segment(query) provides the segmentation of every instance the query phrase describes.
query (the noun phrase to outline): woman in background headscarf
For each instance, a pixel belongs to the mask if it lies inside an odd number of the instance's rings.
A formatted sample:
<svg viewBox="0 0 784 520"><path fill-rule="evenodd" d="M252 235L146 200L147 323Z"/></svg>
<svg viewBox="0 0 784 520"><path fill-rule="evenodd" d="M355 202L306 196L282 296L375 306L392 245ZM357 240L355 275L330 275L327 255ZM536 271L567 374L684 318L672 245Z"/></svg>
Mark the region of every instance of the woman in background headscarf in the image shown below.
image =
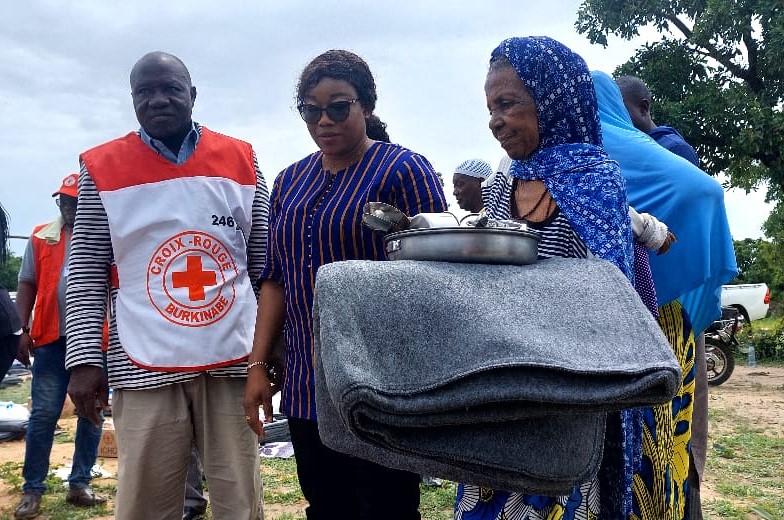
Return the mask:
<svg viewBox="0 0 784 520"><path fill-rule="evenodd" d="M699 333L720 316L720 287L738 274L735 256L724 204L724 193L718 182L688 161L664 149L653 140L633 126L617 85L607 74L594 71L593 76L598 102L605 149L612 159L619 163L626 183L629 202L637 211L649 213L667 224L678 240L667 255L652 255L650 261L657 292L659 306L681 298L695 331Z"/></svg>
<svg viewBox="0 0 784 520"><path fill-rule="evenodd" d="M672 346L683 372L683 386L669 409L653 409L643 416L647 442L643 446L643 465L635 479L640 483L635 489L634 512L642 518L682 518L697 512L699 504L689 504L689 497L699 497L687 489L689 450L693 451L694 469L699 477L702 473L707 445L707 377L695 378L697 370L705 371L703 358L696 353L694 338L719 314L720 286L735 276L737 268L723 200L724 193L718 183L688 161L666 150L645 134L634 127L616 83L606 73L592 72L598 100L605 149L612 158L619 162L627 187L630 204L665 221L679 239L665 256L652 255L650 260L660 307L660 324ZM694 401L695 383L705 385L703 400Z"/></svg>
<svg viewBox="0 0 784 520"><path fill-rule="evenodd" d="M524 220L540 233L539 258L561 257L582 258L594 256L613 262L633 283L634 277L632 238L624 182L617 165L604 153L594 90L588 69L582 58L558 42L545 36L506 39L492 53L485 89L490 117L489 128L512 160L509 176L497 175L484 204L491 218ZM599 475L591 481L577 486L570 495L553 497L490 490L469 484L459 484L455 516L459 520L494 519L550 520L594 518L625 518L631 508L631 475L638 457L640 413L631 411L609 414L604 459Z"/></svg>

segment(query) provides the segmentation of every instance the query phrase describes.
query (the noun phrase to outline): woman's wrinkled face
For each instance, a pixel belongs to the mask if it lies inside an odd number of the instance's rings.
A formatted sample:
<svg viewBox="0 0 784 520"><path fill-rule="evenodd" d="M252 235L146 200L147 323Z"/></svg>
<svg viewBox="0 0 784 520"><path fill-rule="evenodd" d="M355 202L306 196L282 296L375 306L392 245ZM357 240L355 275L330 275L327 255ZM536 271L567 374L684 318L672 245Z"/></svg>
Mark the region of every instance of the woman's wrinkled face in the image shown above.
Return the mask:
<svg viewBox="0 0 784 520"><path fill-rule="evenodd" d="M338 158L353 153L358 145L364 140L366 131L365 118L367 114L359 101L357 92L353 86L346 81L326 77L320 81L308 92L303 101L320 108L326 108L332 103L338 102L355 101L350 105L348 115L345 120L335 121L330 118L326 111L322 111L319 118L315 123L307 124L308 129L314 141L325 155Z"/></svg>
<svg viewBox="0 0 784 520"><path fill-rule="evenodd" d="M502 67L490 71L487 76L485 87L487 106L490 113L489 128L511 159L520 160L527 158L538 148L540 140L538 117L535 101L527 90L523 82L512 67Z"/></svg>

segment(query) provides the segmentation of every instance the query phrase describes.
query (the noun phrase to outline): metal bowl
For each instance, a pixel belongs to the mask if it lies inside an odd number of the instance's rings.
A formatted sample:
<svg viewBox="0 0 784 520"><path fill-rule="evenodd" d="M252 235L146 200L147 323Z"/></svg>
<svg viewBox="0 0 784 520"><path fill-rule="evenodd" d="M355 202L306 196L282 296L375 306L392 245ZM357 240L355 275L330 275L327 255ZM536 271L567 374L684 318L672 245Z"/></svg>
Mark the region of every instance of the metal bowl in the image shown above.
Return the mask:
<svg viewBox="0 0 784 520"><path fill-rule="evenodd" d="M389 234L384 238L387 255L391 260L422 260L476 263L523 265L535 263L537 259L539 238L536 232L529 230L520 230L496 228L453 227L455 228L436 228L408 230Z"/></svg>

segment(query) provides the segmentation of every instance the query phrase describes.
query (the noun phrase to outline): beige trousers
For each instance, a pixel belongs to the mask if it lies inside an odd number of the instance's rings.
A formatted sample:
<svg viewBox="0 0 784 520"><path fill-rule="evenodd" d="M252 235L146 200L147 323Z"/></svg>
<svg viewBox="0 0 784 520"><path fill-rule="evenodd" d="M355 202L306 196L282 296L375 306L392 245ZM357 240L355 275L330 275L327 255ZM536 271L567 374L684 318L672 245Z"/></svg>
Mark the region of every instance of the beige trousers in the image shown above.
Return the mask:
<svg viewBox="0 0 784 520"><path fill-rule="evenodd" d="M191 447L194 443L200 455L208 486L213 520L254 520L263 519L258 439L246 423L242 404L245 380L240 378L218 378L203 374L193 380L148 390L115 390L113 396L113 416L118 443L119 465L115 513L115 520L182 520L185 483Z"/></svg>

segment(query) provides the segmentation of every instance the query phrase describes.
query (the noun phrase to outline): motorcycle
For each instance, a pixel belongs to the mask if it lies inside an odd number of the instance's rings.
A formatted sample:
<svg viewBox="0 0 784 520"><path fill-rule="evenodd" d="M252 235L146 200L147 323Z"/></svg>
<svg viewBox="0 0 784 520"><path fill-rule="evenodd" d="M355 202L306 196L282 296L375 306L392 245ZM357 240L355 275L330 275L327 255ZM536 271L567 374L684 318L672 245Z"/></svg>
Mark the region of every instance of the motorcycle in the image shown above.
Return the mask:
<svg viewBox="0 0 784 520"><path fill-rule="evenodd" d="M736 337L736 333L742 328L744 319L738 310L732 307L722 307L722 317L711 324L705 332L705 349L708 379L708 386L718 386L725 382L733 373L735 366L734 354L736 349L743 354L748 354L748 347L741 346Z"/></svg>

